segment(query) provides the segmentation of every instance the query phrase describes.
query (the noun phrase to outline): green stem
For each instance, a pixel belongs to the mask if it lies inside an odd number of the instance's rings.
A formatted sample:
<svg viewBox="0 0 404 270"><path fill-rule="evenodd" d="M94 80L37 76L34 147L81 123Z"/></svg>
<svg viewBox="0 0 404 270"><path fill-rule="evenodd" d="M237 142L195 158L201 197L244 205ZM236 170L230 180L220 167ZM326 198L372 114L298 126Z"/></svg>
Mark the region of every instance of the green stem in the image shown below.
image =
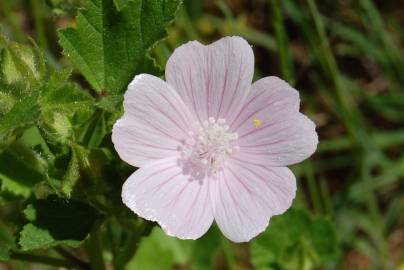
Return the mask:
<svg viewBox="0 0 404 270"><path fill-rule="evenodd" d="M372 188L373 183L370 171L373 156L372 153L365 153L364 155L365 157L362 162L361 167L361 175L362 187L364 191L364 195L366 196L367 206L373 222L376 228L375 233L375 237L376 245L380 255L378 259L383 263L381 264L387 268L385 269L392 269L389 262L388 257L388 250L384 238L384 219L382 215L378 205L376 196ZM383 268L382 265L378 267Z"/></svg>
<svg viewBox="0 0 404 270"><path fill-rule="evenodd" d="M34 20L34 26L39 46L43 49L47 49L48 47L48 42L45 31L42 11L43 7L41 7L41 3L37 0L31 0L30 2L32 11L32 15Z"/></svg>
<svg viewBox="0 0 404 270"><path fill-rule="evenodd" d="M293 63L291 58L289 54L288 43L288 39L287 34L285 30L284 23L282 17L282 9L280 0L269 0L272 8L272 21L275 32L278 54L279 52L280 63L282 75L287 81L293 85L295 81L294 76L293 67Z"/></svg>
<svg viewBox="0 0 404 270"><path fill-rule="evenodd" d="M235 254L234 249L231 242L229 242L226 238L222 237L221 238L221 246L225 256L226 260L228 264L228 268L231 270L237 269L236 255Z"/></svg>
<svg viewBox="0 0 404 270"><path fill-rule="evenodd" d="M204 17L210 21L215 28L223 34L229 34L224 30L226 25L231 24L231 30L232 30L231 34L241 36L251 43L255 45L260 46L270 51L276 51L276 42L274 38L266 33L255 29L247 25L239 26L235 23L227 19L223 19L209 14L206 14Z"/></svg>
<svg viewBox="0 0 404 270"><path fill-rule="evenodd" d="M181 26L184 30L189 40L200 40L202 39L198 32L195 28L193 23L189 16L185 7L183 5L182 7L178 12L177 21L176 19L177 24Z"/></svg>
<svg viewBox="0 0 404 270"><path fill-rule="evenodd" d="M310 197L311 198L315 213L319 214L322 212L322 208L320 196L318 187L315 178L313 170L313 167L310 161L306 161L303 166L304 166L305 173L309 189Z"/></svg>
<svg viewBox="0 0 404 270"><path fill-rule="evenodd" d="M370 135L372 141L375 147L379 149L384 149L399 145L404 145L404 129L399 129L386 132L385 131L381 132L375 132ZM353 145L353 141L348 137L340 137L335 139L323 140L319 145L318 151L322 152L352 149Z"/></svg>
<svg viewBox="0 0 404 270"><path fill-rule="evenodd" d="M105 270L105 265L103 257L103 252L101 244L101 240L99 234L99 232L94 232L96 233L91 234L90 238L85 242L85 249L87 253L87 255L90 261L91 269L94 270Z"/></svg>
<svg viewBox="0 0 404 270"><path fill-rule="evenodd" d="M341 108L341 113L340 117L342 118L349 134L352 138L354 142L358 144L362 149L363 159L366 160L370 157L368 156L376 153L377 149L370 136L366 133L364 125L361 120L361 115L357 108L352 106L347 97L350 97L345 92L335 59L330 46L328 42L322 17L318 10L314 0L307 0L312 18L313 18L315 26L320 43L319 48L325 61L325 70L333 82L339 107ZM363 187L366 192L367 202L367 206L377 229L378 239L380 239L377 244L379 250L384 252L385 246L383 235L384 234L383 225L383 219L378 206L378 201L374 191L371 187L372 185L371 176L369 172L371 166L366 162L362 167L361 176ZM385 261L386 256L383 253L380 257L380 261Z"/></svg>
<svg viewBox="0 0 404 270"><path fill-rule="evenodd" d="M325 178L321 178L320 181L320 191L323 202L324 207L327 214L327 215L332 216L334 216L334 211L332 199L330 195L329 187L326 179Z"/></svg>
<svg viewBox="0 0 404 270"><path fill-rule="evenodd" d="M23 261L27 262L36 263L52 266L59 267L64 267L69 269L73 269L90 270L90 267L85 267L82 265L77 265L67 260L62 259L58 258L43 256L24 253L15 252L11 254L11 259Z"/></svg>
<svg viewBox="0 0 404 270"><path fill-rule="evenodd" d="M13 13L12 10L7 1L0 1L0 13L3 14L5 20L12 30L13 36L17 42L22 42L26 40L26 36L24 32L21 29L16 19L16 17Z"/></svg>
<svg viewBox="0 0 404 270"><path fill-rule="evenodd" d="M55 248L55 251L64 258L71 263L77 267L81 269L91 269L90 265L87 263L77 258L69 252L64 249L60 247L59 248Z"/></svg>
<svg viewBox="0 0 404 270"><path fill-rule="evenodd" d="M235 21L235 17L233 15L231 10L228 6L225 1L221 0L220 0L216 3L218 7L224 15L226 20L232 23L233 25Z"/></svg>
<svg viewBox="0 0 404 270"><path fill-rule="evenodd" d="M142 237L150 233L153 227L153 226L150 222L142 221L144 220L139 220L137 225L133 228L134 232L127 235L127 239L122 245L119 250L119 253L116 253L114 259L114 264L115 270L120 270L124 269L130 259L134 257L139 246Z"/></svg>
<svg viewBox="0 0 404 270"><path fill-rule="evenodd" d="M392 66L392 70L395 74L396 78L400 78L404 82L404 66L402 65L404 58L401 50L396 44L394 40L388 31L386 31L386 27L382 17L378 11L372 0L359 0L360 4L365 12L368 18L368 23L371 27L372 31L375 35L381 42L384 48L385 54L389 60L389 62Z"/></svg>
<svg viewBox="0 0 404 270"><path fill-rule="evenodd" d="M352 105L344 89L338 67L326 35L323 19L318 10L314 0L307 0L310 12L313 19L318 37L320 43L318 47L324 60L324 70L333 82L339 107L341 108L341 115L339 115L348 131L349 135L353 138L355 143L359 144L364 149L371 149L373 146L364 128L358 128L363 126L360 120L359 113Z"/></svg>

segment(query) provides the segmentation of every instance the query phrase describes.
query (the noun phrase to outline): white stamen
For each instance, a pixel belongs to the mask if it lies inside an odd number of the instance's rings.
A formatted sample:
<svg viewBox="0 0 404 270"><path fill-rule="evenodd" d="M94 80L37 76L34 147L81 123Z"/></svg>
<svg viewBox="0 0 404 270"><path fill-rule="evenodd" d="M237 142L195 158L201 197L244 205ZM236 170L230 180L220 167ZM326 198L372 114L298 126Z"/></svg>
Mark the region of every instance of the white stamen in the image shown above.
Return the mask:
<svg viewBox="0 0 404 270"><path fill-rule="evenodd" d="M194 131L188 132L189 138L185 140L185 145L181 149L181 155L184 160L189 161L193 164L194 168L203 173L213 174L222 168L227 156L239 150L236 140L238 139L238 134L229 132L229 127L226 123L225 119L219 118L217 121L214 117L209 117L208 121L204 121L202 125L198 124L194 124Z"/></svg>

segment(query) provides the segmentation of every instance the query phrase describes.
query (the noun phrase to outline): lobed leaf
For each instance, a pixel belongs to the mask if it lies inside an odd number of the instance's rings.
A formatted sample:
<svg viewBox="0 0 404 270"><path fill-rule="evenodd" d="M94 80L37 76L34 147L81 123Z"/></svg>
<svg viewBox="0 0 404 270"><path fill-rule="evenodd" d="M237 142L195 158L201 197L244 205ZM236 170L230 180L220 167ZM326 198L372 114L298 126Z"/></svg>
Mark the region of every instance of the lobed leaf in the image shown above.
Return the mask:
<svg viewBox="0 0 404 270"><path fill-rule="evenodd" d="M147 51L155 42L164 37L166 25L172 20L181 0L175 0L104 0L91 0L85 9L79 12L77 19L77 27L64 29L59 32L60 43L67 55L95 90L99 92L105 91L112 94L123 92L135 74L142 72L143 66L150 65L146 55Z"/></svg>

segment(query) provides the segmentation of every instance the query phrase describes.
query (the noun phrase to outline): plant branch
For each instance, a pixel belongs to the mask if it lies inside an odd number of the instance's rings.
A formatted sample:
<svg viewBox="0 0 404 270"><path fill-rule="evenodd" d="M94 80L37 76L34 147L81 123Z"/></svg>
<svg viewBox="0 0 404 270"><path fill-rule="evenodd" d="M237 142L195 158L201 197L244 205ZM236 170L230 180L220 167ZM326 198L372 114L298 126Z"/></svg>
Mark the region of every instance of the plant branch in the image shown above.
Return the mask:
<svg viewBox="0 0 404 270"><path fill-rule="evenodd" d="M85 247L87 254L88 257L90 261L91 267L94 270L105 270L105 265L103 257L103 252L99 232L93 232L90 237L85 243Z"/></svg>
<svg viewBox="0 0 404 270"><path fill-rule="evenodd" d="M55 247L55 251L72 264L76 266L77 268L91 270L91 268L89 264L79 259L72 254L66 250L60 247L56 248Z"/></svg>
<svg viewBox="0 0 404 270"><path fill-rule="evenodd" d="M10 255L11 259L23 261L27 262L36 263L52 266L60 267L64 267L70 269L72 269L89 270L90 268L79 266L75 264L70 261L64 259L37 255L30 254L26 253L14 252Z"/></svg>

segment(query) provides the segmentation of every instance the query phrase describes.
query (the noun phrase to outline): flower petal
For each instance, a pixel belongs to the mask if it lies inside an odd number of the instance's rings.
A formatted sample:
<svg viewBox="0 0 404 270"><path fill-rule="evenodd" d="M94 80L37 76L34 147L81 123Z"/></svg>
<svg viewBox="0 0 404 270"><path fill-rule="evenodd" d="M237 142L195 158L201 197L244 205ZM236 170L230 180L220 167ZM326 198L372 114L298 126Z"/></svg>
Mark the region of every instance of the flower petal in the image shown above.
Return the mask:
<svg viewBox="0 0 404 270"><path fill-rule="evenodd" d="M288 83L277 77L270 76L261 79L255 82L252 86L249 94L231 126L231 130L237 131L240 136L257 128L257 126L276 120L282 120L289 116L299 113L299 106L300 100L298 91L291 87Z"/></svg>
<svg viewBox="0 0 404 270"><path fill-rule="evenodd" d="M254 68L254 57L253 52L249 44L242 37L225 37L207 46L195 41L187 43L177 48L167 62L166 71L166 76L167 82L175 88L181 97L188 106L197 116L200 121L205 121L208 117L223 118L230 120L233 118L249 91L251 85Z"/></svg>
<svg viewBox="0 0 404 270"><path fill-rule="evenodd" d="M241 111L237 115L234 121L230 126L231 130L238 133L240 150L235 158L250 163L258 164L266 166L285 166L299 162L310 156L315 151L318 141L314 123L299 112L299 105L300 101L298 92L294 89L286 82L276 77L266 77L254 83Z"/></svg>
<svg viewBox="0 0 404 270"><path fill-rule="evenodd" d="M252 129L247 133L240 134L238 143L241 150L232 157L243 162L268 166L285 166L297 163L302 161L314 153L317 147L318 141L318 137L315 128L315 124L303 114L299 113L294 116L283 119L274 119L267 123L263 123L260 127Z"/></svg>
<svg viewBox="0 0 404 270"><path fill-rule="evenodd" d="M133 212L146 219L158 222L165 232L169 235L178 237L182 239L196 239L203 235L209 228L213 221L213 216L210 204L208 181L190 181L188 176L184 175L181 167L177 166L177 158L172 157L152 162L139 169L129 177L129 179L124 183L122 191L122 197L123 201Z"/></svg>
<svg viewBox="0 0 404 270"><path fill-rule="evenodd" d="M280 214L286 211L291 205L296 193L296 181L292 172L287 167L266 167L254 165L250 165L234 162L226 167L219 175L216 179L211 180L211 191L213 210L215 219L220 229L226 237L235 242L245 242L256 236L266 229L271 216Z"/></svg>
<svg viewBox="0 0 404 270"><path fill-rule="evenodd" d="M159 78L146 74L142 74L135 77L129 86L124 97L124 116L115 123L112 133L112 140L116 150L122 159L132 165L139 167L146 163L154 160L176 155L180 141L186 138L186 135L191 129L192 124L196 121L177 93L169 85Z"/></svg>

